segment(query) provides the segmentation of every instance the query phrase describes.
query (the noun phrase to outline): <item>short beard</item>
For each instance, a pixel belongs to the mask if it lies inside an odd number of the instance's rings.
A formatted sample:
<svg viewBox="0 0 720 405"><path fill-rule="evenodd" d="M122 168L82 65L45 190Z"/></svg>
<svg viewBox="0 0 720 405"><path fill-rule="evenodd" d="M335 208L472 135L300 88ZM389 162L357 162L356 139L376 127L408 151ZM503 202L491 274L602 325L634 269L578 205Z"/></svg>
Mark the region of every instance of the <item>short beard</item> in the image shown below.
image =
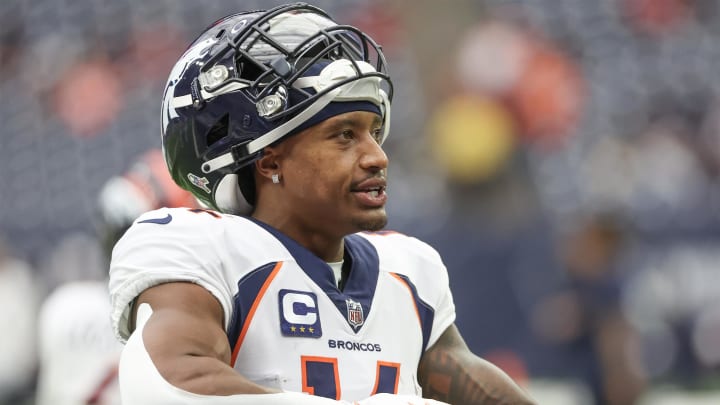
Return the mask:
<svg viewBox="0 0 720 405"><path fill-rule="evenodd" d="M365 219L357 219L353 221L353 225L358 229L364 231L368 231L373 232L382 230L387 224L388 220L386 215L377 218Z"/></svg>

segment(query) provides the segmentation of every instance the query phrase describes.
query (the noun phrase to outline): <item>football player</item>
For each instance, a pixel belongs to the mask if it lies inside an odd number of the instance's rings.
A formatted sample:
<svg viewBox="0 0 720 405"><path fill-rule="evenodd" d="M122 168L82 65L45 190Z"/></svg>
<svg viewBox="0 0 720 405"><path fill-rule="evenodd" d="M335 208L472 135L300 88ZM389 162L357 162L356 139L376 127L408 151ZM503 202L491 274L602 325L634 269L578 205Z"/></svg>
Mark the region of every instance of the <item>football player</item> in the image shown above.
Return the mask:
<svg viewBox="0 0 720 405"><path fill-rule="evenodd" d="M454 325L455 312L446 269L436 250L414 238L384 230L388 159L381 146L388 135L393 88L380 47L361 30L337 23L321 9L301 3L230 15L212 24L193 42L172 69L162 100L162 145L173 180L196 196L208 209L161 209L141 215L114 248L110 272L113 326L119 338L126 342L120 364L120 385L124 404L439 404L527 404L533 402L504 372L471 353Z"/></svg>

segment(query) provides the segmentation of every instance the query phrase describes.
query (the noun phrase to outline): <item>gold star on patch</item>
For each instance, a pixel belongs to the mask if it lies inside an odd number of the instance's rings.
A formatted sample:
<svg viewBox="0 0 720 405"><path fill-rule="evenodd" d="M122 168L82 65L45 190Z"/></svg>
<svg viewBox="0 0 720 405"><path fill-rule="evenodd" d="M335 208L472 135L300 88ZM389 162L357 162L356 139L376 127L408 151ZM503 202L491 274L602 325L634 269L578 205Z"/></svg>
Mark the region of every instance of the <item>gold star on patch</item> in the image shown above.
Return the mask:
<svg viewBox="0 0 720 405"><path fill-rule="evenodd" d="M300 331L303 332L305 332L305 327L300 327Z"/></svg>
<svg viewBox="0 0 720 405"><path fill-rule="evenodd" d="M311 334L312 333L314 332L314 328L310 327L309 326L308 330Z"/></svg>
<svg viewBox="0 0 720 405"><path fill-rule="evenodd" d="M295 326L291 326L290 329L292 332L295 332L297 328Z"/></svg>

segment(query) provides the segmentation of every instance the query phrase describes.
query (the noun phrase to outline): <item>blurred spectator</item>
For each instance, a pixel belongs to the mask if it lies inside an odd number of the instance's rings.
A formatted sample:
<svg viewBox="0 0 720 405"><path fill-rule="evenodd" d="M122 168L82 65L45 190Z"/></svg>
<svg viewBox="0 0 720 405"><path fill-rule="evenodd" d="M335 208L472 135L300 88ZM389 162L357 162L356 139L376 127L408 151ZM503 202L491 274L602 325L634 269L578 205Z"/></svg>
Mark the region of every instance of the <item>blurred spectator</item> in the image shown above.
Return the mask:
<svg viewBox="0 0 720 405"><path fill-rule="evenodd" d="M643 364L655 382L669 381L678 386L698 390L714 386L714 379L720 369L720 305L720 286L717 282L717 264L720 259L716 243L709 238L697 239L692 243L673 238L644 247L638 257L634 272L623 295L623 309L634 326L639 331L643 345Z"/></svg>
<svg viewBox="0 0 720 405"><path fill-rule="evenodd" d="M110 305L106 278L107 266L113 245L138 216L146 211L165 206L179 206L198 207L190 194L176 186L169 175L161 150L153 149L144 154L121 176L113 177L106 182L98 196L98 234L102 241L104 260L94 272L104 275L101 280L91 279L88 272L86 279L70 280L58 286L43 302L39 318L39 333L38 338L40 363L36 405L112 405L121 403L117 387L117 365L122 346L113 334L109 319Z"/></svg>
<svg viewBox="0 0 720 405"><path fill-rule="evenodd" d="M596 405L634 405L644 391L646 383L641 363L640 348L636 333L620 309L620 297L624 276L620 261L629 236L626 229L626 224L614 215L596 214L584 219L578 219L573 227L561 236L558 253L564 273L555 291L541 300L534 308L531 321L533 330L539 339L556 346L555 350L564 367L560 372L564 378L578 378L589 386Z"/></svg>
<svg viewBox="0 0 720 405"><path fill-rule="evenodd" d="M124 86L120 80L115 67L110 61L103 58L96 58L84 61L68 69L60 78L55 89L52 107L56 114L67 127L70 133L79 136L92 137L103 131L115 120L124 102L122 90Z"/></svg>
<svg viewBox="0 0 720 405"><path fill-rule="evenodd" d="M175 184L170 175L161 150L156 148L144 153L123 176L114 177L107 181L98 196L99 214L98 227L97 231L101 238L108 259L114 244L141 213L162 207L197 207L198 203L189 192L185 191Z"/></svg>
<svg viewBox="0 0 720 405"><path fill-rule="evenodd" d="M76 281L62 284L44 301L39 318L39 343L40 371L36 401L36 405L83 405L96 404L111 405L120 404L119 397L115 382L121 345L114 336L110 327L109 316L110 307L106 283L97 281Z"/></svg>
<svg viewBox="0 0 720 405"><path fill-rule="evenodd" d="M0 336L0 404L16 404L21 403L31 396L36 368L36 351L33 343L35 334L35 324L39 296L31 267L24 261L12 255L6 248L4 242L0 239L0 308L3 308L0 315L0 324L5 326Z"/></svg>

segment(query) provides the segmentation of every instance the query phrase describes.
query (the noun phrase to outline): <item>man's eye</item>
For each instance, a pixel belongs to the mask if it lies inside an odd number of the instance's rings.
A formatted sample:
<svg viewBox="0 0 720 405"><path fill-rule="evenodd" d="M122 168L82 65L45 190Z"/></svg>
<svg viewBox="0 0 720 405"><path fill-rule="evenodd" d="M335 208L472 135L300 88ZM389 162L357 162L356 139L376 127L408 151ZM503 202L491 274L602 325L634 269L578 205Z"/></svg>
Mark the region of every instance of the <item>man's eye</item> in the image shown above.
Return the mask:
<svg viewBox="0 0 720 405"><path fill-rule="evenodd" d="M353 132L349 130L345 130L340 133L340 136L345 139L353 139L354 137L354 136Z"/></svg>
<svg viewBox="0 0 720 405"><path fill-rule="evenodd" d="M378 128L373 131L373 137L379 144L382 139L383 132L382 128Z"/></svg>

